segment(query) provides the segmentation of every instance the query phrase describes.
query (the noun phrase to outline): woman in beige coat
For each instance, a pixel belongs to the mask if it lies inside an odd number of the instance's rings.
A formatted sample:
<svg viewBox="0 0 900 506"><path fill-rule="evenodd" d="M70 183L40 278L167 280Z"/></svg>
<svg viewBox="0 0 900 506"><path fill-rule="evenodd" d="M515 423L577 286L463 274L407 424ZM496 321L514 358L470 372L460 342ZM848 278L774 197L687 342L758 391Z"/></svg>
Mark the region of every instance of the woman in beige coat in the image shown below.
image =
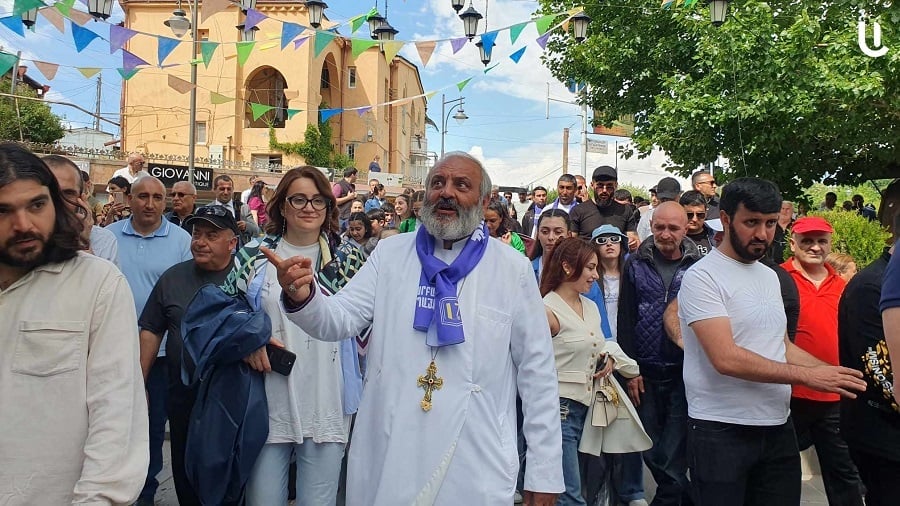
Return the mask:
<svg viewBox="0 0 900 506"><path fill-rule="evenodd" d="M543 269L540 286L552 335L559 383L563 454L563 469L566 491L558 497L558 505L586 505L582 495L578 459L578 450L598 455L603 452L616 453L639 451L649 448L651 444L626 394L610 375L615 370L626 376L638 375L638 365L625 354L616 343L607 342L600 331L600 314L596 304L583 296L598 278L598 257L593 246L579 239L570 238L562 241L555 247L552 256ZM592 426L591 419L597 387L602 379L610 380L618 394L618 419L605 428Z"/></svg>

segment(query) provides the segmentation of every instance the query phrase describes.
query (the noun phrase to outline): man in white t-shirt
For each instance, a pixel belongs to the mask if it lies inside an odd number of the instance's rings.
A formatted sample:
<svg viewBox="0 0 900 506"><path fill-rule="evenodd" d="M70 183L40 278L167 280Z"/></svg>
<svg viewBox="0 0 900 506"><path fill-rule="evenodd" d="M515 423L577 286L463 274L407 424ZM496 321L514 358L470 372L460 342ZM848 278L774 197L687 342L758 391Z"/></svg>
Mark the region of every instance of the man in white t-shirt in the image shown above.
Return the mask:
<svg viewBox="0 0 900 506"><path fill-rule="evenodd" d="M801 476L799 450L790 417L790 384L801 384L817 390L839 393L850 398L867 387L858 371L826 364L791 343L786 337L786 320L777 275L758 261L772 243L782 200L775 184L758 178L738 178L727 185L720 201L720 216L726 233L722 243L685 273L679 295L679 314L684 345L684 378L688 407L688 460L695 501L699 504L796 505L800 502Z"/></svg>
<svg viewBox="0 0 900 506"><path fill-rule="evenodd" d="M127 160L127 166L115 171L112 177L120 176L126 179L129 183L133 183L137 179L144 176L149 176L150 174L144 170L145 162L143 155L140 153L135 152L128 155Z"/></svg>

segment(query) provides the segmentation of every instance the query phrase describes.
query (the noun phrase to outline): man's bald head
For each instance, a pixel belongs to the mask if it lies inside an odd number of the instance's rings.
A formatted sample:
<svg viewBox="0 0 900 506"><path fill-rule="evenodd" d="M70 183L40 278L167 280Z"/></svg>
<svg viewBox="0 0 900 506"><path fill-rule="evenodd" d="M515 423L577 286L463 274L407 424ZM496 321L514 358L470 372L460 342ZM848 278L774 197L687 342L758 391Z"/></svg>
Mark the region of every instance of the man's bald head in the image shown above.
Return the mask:
<svg viewBox="0 0 900 506"><path fill-rule="evenodd" d="M672 201L667 201L662 203L654 209L651 219L651 228L655 246L662 255L671 260L679 259L682 255L681 246L685 235L688 222L687 215L684 209L679 203Z"/></svg>
<svg viewBox="0 0 900 506"><path fill-rule="evenodd" d="M132 195L138 193L142 190L146 191L151 190L155 191L159 190L160 193L165 193L165 187L161 180L153 176L143 176L134 181L131 190Z"/></svg>

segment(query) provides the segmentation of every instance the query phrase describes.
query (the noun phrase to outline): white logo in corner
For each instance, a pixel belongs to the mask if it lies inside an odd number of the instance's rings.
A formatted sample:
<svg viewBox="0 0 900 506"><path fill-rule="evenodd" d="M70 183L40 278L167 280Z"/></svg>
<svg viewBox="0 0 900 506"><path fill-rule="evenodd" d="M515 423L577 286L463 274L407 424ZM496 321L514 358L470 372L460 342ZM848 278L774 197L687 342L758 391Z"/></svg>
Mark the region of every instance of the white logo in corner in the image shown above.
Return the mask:
<svg viewBox="0 0 900 506"><path fill-rule="evenodd" d="M867 23L865 19L861 19L858 23L858 44L861 51L867 56L875 58L883 56L888 52L888 48L881 45L881 25L876 21L873 22L873 41L875 49L869 47L866 39L867 29Z"/></svg>

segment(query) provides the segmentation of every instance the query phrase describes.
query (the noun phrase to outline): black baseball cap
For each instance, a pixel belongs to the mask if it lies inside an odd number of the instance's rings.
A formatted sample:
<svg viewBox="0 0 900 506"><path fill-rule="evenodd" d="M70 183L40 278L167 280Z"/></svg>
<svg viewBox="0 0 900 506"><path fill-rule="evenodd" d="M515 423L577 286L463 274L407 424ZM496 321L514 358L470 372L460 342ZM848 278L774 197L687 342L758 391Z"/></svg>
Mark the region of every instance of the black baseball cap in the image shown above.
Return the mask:
<svg viewBox="0 0 900 506"><path fill-rule="evenodd" d="M676 200L679 196L681 192L681 185L675 178L669 177L665 177L659 181L656 187L656 193L659 200Z"/></svg>
<svg viewBox="0 0 900 506"><path fill-rule="evenodd" d="M199 221L203 221L208 223L219 229L230 229L237 235L241 235L233 214L228 208L218 205L210 205L197 208L194 214L185 221L185 225L191 228Z"/></svg>
<svg viewBox="0 0 900 506"><path fill-rule="evenodd" d="M594 169L592 176L593 181L601 181L608 180L617 181L617 173L616 169L610 166L603 165L605 166L600 166Z"/></svg>

